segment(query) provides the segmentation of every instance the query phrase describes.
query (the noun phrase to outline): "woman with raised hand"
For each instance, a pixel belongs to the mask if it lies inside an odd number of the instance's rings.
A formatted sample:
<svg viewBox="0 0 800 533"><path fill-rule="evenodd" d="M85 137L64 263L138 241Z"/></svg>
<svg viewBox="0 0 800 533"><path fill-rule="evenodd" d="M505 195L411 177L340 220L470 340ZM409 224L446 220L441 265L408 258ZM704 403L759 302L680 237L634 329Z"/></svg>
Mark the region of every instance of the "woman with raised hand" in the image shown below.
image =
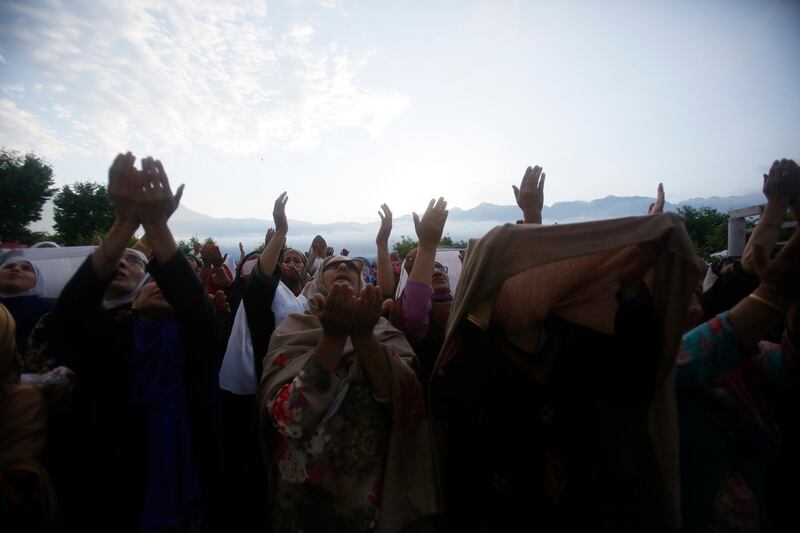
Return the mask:
<svg viewBox="0 0 800 533"><path fill-rule="evenodd" d="M293 313L274 331L265 360L261 387L261 401L265 456L271 473L269 507L274 531L399 531L428 524L438 509L429 428L421 385L415 371L416 359L403 335L381 316L381 288L372 286L362 287L362 263L340 255L325 258L306 291L309 298L305 314Z"/></svg>
<svg viewBox="0 0 800 533"><path fill-rule="evenodd" d="M393 218L392 212L387 204L380 205L383 212L378 212L381 222L378 233L376 237L377 255L377 285L383 288L383 298L393 298L396 284L392 261L389 251L388 245L388 241L391 234Z"/></svg>
<svg viewBox="0 0 800 533"><path fill-rule="evenodd" d="M302 262L299 269L281 262L281 255L287 256L284 246L288 230L286 211L288 197L285 191L275 201L273 209L274 229L268 229L264 250L255 258L236 316L219 376L219 382L224 394L227 505L231 527L236 530L263 530L268 519L263 504L267 494L267 473L262 462L259 444L257 394L263 361L272 332L290 312L303 312L305 299L301 294L297 296L282 280L286 276L292 277L292 287L300 278L294 275L304 271Z"/></svg>
<svg viewBox="0 0 800 533"><path fill-rule="evenodd" d="M800 231L796 231L773 261L767 262L767 252L774 243L764 247L757 244L752 251L750 268L757 272L760 280L756 289L731 309L721 313L685 334L677 360L677 378L681 432L681 462L684 530L689 531L764 531L776 525L781 530L795 530L798 523L792 507L797 491L790 488L798 470L797 449L797 411L800 333ZM782 341L775 343L763 340L775 330L783 330ZM767 481L784 478L770 495ZM782 512L781 520L775 520L775 512Z"/></svg>
<svg viewBox="0 0 800 533"><path fill-rule="evenodd" d="M109 172L109 197L117 217L103 242L87 259L65 287L53 313L51 341L47 350L76 373L75 391L66 420L61 424L66 430L53 437L52 473L57 483L65 530L85 530L110 527L119 530L177 530L215 526L220 470L216 436L218 403L216 378L220 362L213 352L215 315L211 302L183 254L179 252L166 222L178 206L183 186L174 195L161 162L146 157L138 171L133 154L118 155ZM104 301L104 295L117 283L117 296L140 285L131 277L126 245L141 224L154 254L148 268L153 281L144 284L126 313Z"/></svg>
<svg viewBox="0 0 800 533"><path fill-rule="evenodd" d="M419 241L419 247L412 251L414 255L413 265L400 298L391 303L389 314L392 324L405 333L420 361L422 382L427 384L430 374L443 342L447 323L453 298L451 293L447 269L435 260L437 246L441 238L448 215L447 204L442 197L437 201L432 199L421 219L415 212L413 216L416 231Z"/></svg>
<svg viewBox="0 0 800 533"><path fill-rule="evenodd" d="M525 224L500 225L470 244L440 352L428 387L431 407L442 437L443 516L447 531L508 531L524 523L540 531L651 531L660 526L679 527L680 519L677 418L675 408L674 364L690 295L698 274L695 254L680 218L672 214L562 225L538 225L534 212L525 209Z"/></svg>

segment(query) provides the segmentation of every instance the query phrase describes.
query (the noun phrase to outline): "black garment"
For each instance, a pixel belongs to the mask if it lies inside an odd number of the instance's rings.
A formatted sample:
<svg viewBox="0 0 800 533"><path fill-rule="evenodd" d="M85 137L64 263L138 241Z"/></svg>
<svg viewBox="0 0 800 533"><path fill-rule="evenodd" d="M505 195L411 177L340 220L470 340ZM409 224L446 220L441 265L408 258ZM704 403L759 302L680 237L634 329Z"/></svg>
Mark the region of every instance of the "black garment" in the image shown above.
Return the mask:
<svg viewBox="0 0 800 533"><path fill-rule="evenodd" d="M268 492L268 472L264 465L260 446L259 413L258 395L237 395L224 390L225 460L226 465L225 476L229 531L264 531L270 526L266 512ZM266 355L270 337L274 329L274 314L271 308L280 279L280 269L276 267L274 276L266 277L255 267L245 285L242 302L246 310L249 330L253 346L256 389L262 372L262 359Z"/></svg>
<svg viewBox="0 0 800 533"><path fill-rule="evenodd" d="M445 437L443 459L444 519L446 531L643 531L650 515L644 496L641 472L626 472L613 456L615 439L622 429L646 415L643 408L627 417L610 417L606 414L631 412L630 405L649 405L655 380L654 369L660 342L660 327L649 297L623 303L616 314L616 336L607 336L551 316L546 324L548 340L537 354L528 354L511 345L500 330L483 331L469 321L462 322L459 349L441 374L434 374L431 386L432 407ZM549 377L541 373L540 354L557 353Z"/></svg>
<svg viewBox="0 0 800 533"><path fill-rule="evenodd" d="M129 531L138 529L143 503L148 468L146 407L132 404L133 375L131 357L133 316L129 305L113 310L102 309L102 298L110 280L99 280L93 269L89 257L64 288L50 322L53 329L47 352L61 364L75 370L75 392L65 419L57 421L48 446L48 465L56 486L64 531L112 530ZM220 400L218 377L221 360L213 348L215 316L212 304L183 254L177 253L164 265L152 260L149 271L174 311L186 355L185 380L194 455L202 489L206 524L211 530L219 523L218 508L221 475Z"/></svg>
<svg viewBox="0 0 800 533"><path fill-rule="evenodd" d="M723 312L731 309L760 285L758 276L745 272L740 261L736 260L730 270L720 275L709 290L702 295L703 321L705 322Z"/></svg>

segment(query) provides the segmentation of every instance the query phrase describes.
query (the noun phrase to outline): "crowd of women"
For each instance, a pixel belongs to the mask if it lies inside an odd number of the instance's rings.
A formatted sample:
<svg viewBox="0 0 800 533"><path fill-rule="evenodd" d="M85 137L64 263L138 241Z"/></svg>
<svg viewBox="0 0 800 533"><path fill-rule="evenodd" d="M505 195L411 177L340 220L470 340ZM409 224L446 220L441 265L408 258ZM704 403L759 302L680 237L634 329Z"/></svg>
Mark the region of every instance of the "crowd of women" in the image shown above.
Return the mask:
<svg viewBox="0 0 800 533"><path fill-rule="evenodd" d="M541 225L545 176L540 167L528 167L514 194L523 216L518 223L499 226L469 244L456 292L435 253L449 213L442 197L414 218L419 245L404 261L402 284L388 247L393 213L383 204L375 263L334 253L319 236L308 253L287 247L286 192L274 202L273 223L262 250L243 254L232 269L213 245L188 255L179 250L167 224L181 199L183 185L174 193L160 161L120 153L109 170L108 190L116 221L54 302L41 298L44 280L36 264L12 253L5 256L0 267L0 523L2 531L371 531L780 531L798 528L798 344L800 340L800 231L778 244L786 213L800 220L800 167L791 160L776 161L764 176L765 207L741 258L729 258L709 268L697 257L680 216L664 212L663 187L647 215L579 224ZM132 248L127 247L140 226L145 237Z"/></svg>

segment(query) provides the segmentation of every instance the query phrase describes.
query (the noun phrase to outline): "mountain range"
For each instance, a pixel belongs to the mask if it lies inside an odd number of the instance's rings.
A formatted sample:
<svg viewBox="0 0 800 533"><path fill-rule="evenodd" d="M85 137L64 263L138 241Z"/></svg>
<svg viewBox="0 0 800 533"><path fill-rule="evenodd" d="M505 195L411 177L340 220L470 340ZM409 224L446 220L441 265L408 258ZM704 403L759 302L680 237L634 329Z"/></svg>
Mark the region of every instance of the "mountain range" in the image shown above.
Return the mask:
<svg viewBox="0 0 800 533"><path fill-rule="evenodd" d="M251 218L218 218L199 213L181 205L170 221L170 225L177 238L214 236L223 249L235 250L241 241L247 250L262 241L266 229L273 225L271 220ZM346 246L355 255L374 255L374 238L380 225L378 221L371 223L341 222L318 224L289 219L289 245L306 250L315 235L320 234L337 250ZM543 223L567 223L623 217L645 214L655 198L639 196L608 196L597 200L558 202L543 208ZM479 236L495 225L516 221L522 215L517 205L499 205L488 203L482 203L472 209L451 208L445 232L455 240L464 240ZM714 208L722 212L763 203L765 199L760 192L740 196L695 198L674 204L666 202L665 211L674 211L683 206ZM391 242L401 239L402 235L415 237L411 214L394 217Z"/></svg>

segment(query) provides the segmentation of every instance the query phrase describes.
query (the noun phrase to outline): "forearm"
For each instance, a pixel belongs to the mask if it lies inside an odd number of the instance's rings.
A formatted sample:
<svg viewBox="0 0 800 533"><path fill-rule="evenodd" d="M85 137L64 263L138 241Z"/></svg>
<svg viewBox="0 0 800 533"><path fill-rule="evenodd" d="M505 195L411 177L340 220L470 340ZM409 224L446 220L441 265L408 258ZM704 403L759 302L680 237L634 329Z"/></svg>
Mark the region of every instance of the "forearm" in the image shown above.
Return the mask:
<svg viewBox="0 0 800 533"><path fill-rule="evenodd" d="M414 265L408 279L416 282L431 285L433 273L433 267L436 254L436 244L421 244L418 248L417 255L414 262Z"/></svg>
<svg viewBox="0 0 800 533"><path fill-rule="evenodd" d="M317 362L331 374L336 374L341 362L346 341L346 337L333 337L323 334L312 355Z"/></svg>
<svg viewBox="0 0 800 533"><path fill-rule="evenodd" d="M128 243L138 227L138 223L125 222L116 219L101 245L96 248L91 257L91 261L92 269L100 280L106 280L110 278L116 270Z"/></svg>
<svg viewBox="0 0 800 533"><path fill-rule="evenodd" d="M764 251L766 259L771 256L780 234L787 206L779 203L772 202L768 202L752 234L748 240L744 250L741 262L744 271L751 273L757 273L757 266L755 260L755 247L758 246Z"/></svg>
<svg viewBox="0 0 800 533"><path fill-rule="evenodd" d="M272 276L285 243L286 237L286 233L282 231L276 231L262 252L259 258L259 268L261 273L265 276Z"/></svg>
<svg viewBox="0 0 800 533"><path fill-rule="evenodd" d="M755 351L758 343L765 335L781 326L787 313L793 303L782 295L764 288L761 286L752 293L753 297L746 297L733 308L729 314L731 322L734 324L738 340L743 349L748 353Z"/></svg>
<svg viewBox="0 0 800 533"><path fill-rule="evenodd" d="M382 399L391 399L392 381L392 375L390 363L382 347L373 334L368 335L370 336L354 338L352 340L356 355L371 383L376 397Z"/></svg>
<svg viewBox="0 0 800 533"><path fill-rule="evenodd" d="M155 224L149 224L144 226L145 235L153 251L153 256L159 263L164 264L168 262L175 254L178 250L175 240L165 221L163 223Z"/></svg>
<svg viewBox="0 0 800 533"><path fill-rule="evenodd" d="M388 248L388 242L385 243L381 242L377 244L377 282L381 289L383 295L393 294L394 289L394 275Z"/></svg>

